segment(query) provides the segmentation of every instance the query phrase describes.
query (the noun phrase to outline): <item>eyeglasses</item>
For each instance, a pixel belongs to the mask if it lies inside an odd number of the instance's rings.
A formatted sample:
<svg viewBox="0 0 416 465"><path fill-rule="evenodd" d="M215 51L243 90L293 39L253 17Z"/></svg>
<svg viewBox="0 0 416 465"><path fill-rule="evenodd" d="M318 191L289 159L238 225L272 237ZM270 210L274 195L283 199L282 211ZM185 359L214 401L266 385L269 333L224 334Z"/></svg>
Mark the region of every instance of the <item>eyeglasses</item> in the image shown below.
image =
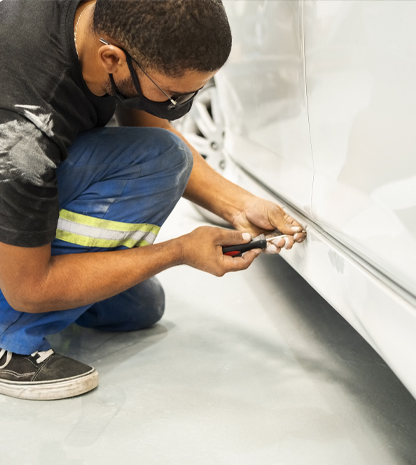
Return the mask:
<svg viewBox="0 0 416 465"><path fill-rule="evenodd" d="M190 102L198 93L200 89L196 91L189 93L178 95L169 96L154 80L150 77L138 62L125 50L118 45L114 45L124 52L127 58L130 58L156 87L164 94L171 103L167 109L172 109L180 107ZM113 45L108 42L101 37L99 41L105 45Z"/></svg>

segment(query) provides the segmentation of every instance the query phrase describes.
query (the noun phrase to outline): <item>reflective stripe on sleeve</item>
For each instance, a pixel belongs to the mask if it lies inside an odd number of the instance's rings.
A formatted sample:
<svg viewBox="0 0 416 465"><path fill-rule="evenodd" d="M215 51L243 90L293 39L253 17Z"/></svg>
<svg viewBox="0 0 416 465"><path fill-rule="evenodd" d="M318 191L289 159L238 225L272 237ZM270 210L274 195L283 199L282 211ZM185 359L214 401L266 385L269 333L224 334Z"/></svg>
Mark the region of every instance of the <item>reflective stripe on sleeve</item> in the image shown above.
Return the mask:
<svg viewBox="0 0 416 465"><path fill-rule="evenodd" d="M161 227L150 224L133 224L100 219L68 211L64 209L60 211L60 216L58 221L56 238L66 242L89 247L113 248L123 246L130 248L153 244Z"/></svg>

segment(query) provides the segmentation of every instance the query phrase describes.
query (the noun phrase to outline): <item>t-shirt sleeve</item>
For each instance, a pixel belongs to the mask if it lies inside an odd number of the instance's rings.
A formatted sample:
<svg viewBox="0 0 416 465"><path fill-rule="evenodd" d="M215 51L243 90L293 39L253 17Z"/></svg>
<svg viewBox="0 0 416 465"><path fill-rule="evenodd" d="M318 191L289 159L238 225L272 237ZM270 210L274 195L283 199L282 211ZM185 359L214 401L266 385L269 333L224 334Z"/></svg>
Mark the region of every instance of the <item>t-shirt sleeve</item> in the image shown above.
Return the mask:
<svg viewBox="0 0 416 465"><path fill-rule="evenodd" d="M58 146L33 123L17 113L0 109L0 242L23 247L38 247L50 243L55 237L59 211L59 204L56 175L56 171L60 158L60 152Z"/></svg>

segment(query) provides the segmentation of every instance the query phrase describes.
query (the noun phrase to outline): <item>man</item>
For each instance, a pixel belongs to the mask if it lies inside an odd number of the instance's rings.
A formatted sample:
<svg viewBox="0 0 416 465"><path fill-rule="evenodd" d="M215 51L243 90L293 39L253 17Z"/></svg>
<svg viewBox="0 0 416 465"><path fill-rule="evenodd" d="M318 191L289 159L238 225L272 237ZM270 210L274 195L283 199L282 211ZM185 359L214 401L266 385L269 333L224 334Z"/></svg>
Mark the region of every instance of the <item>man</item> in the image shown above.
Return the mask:
<svg viewBox="0 0 416 465"><path fill-rule="evenodd" d="M220 177L168 122L180 117L190 110L193 98L227 60L231 46L231 34L221 0L102 0L82 2L78 0L3 0L0 4L0 34L2 46L0 73L2 92L0 102L0 393L27 399L55 399L75 396L97 387L98 377L94 368L55 353L45 338L75 322L84 326L116 331L129 331L150 327L160 319L164 310L164 293L154 275L170 267L185 264L219 276L228 272L246 269L260 252L254 249L237 258L222 255L222 245L247 243L254 234L278 229L290 236L271 246L271 252L278 253L283 246L290 248L305 237L300 225L277 205L258 198ZM152 245L160 228L182 195L224 218L235 227L235 231L206 227L174 240ZM118 123L124 128L104 128L117 108Z"/></svg>

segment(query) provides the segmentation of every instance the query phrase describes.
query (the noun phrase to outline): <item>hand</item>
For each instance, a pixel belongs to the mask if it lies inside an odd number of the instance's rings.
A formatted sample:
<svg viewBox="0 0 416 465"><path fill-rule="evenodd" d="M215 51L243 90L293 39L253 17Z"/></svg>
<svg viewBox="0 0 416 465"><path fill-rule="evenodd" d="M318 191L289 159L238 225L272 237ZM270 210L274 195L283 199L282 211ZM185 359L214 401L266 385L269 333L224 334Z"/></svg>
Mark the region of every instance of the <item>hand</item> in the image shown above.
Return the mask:
<svg viewBox="0 0 416 465"><path fill-rule="evenodd" d="M255 237L260 234L264 234L268 237L273 235L273 231L276 229L289 237L274 240L268 247L266 252L271 253L279 253L283 247L289 250L292 248L295 242L300 243L304 241L306 237L306 233L301 225L293 218L285 213L283 209L278 205L272 202L253 196L245 204L241 212L234 217L233 222L233 226L240 231L247 231Z"/></svg>
<svg viewBox="0 0 416 465"><path fill-rule="evenodd" d="M244 253L242 257L233 257L222 254L222 246L248 243L252 238L250 234L213 227L199 227L191 233L181 237L180 241L183 253L183 263L216 276L220 277L229 272L244 270L248 268L261 251L260 249L255 249Z"/></svg>

